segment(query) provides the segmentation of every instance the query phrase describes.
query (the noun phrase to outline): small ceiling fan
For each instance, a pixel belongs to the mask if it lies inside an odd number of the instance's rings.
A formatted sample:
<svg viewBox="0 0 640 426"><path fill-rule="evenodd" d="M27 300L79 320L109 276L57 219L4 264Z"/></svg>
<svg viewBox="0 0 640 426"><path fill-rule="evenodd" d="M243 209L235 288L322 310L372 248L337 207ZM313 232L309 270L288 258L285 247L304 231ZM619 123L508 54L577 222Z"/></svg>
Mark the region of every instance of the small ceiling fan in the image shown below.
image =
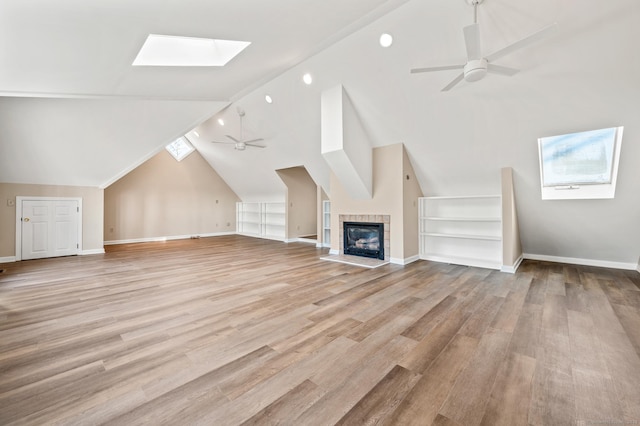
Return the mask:
<svg viewBox="0 0 640 426"><path fill-rule="evenodd" d="M481 51L480 36L480 29L477 19L477 7L485 0L464 0L470 5L474 7L474 23L463 28L467 57L467 64L445 66L418 68L410 69L412 74L418 73L458 69L464 70L455 79L442 89L442 91L448 91L463 80L470 82L478 81L485 77L487 73L492 73L510 76L516 74L519 70L512 68L494 64L493 61L535 42L547 36L557 28L556 22L483 58Z"/></svg>
<svg viewBox="0 0 640 426"><path fill-rule="evenodd" d="M249 140L243 140L243 129L242 120L245 115L245 111L238 107L237 111L240 118L240 138L238 139L230 135L224 135L231 140L229 141L211 141L212 143L229 144L233 144L235 149L240 151L244 150L248 147L260 148L264 148L267 146L256 144L259 142L265 140L262 138L257 138Z"/></svg>

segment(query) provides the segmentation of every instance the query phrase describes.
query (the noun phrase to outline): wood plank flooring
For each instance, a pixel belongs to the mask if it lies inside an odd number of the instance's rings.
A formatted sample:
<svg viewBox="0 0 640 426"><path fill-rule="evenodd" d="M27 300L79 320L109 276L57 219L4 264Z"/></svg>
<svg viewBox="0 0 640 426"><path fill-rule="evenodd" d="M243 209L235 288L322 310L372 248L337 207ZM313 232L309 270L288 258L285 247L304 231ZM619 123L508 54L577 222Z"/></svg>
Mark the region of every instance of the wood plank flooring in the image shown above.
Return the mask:
<svg viewBox="0 0 640 426"><path fill-rule="evenodd" d="M237 235L170 242L112 246L102 255L28 261L1 265L0 284L0 425L142 425L277 425L569 425L640 424L640 274L635 272L526 261L515 274L422 261L405 266L387 265L372 269L319 260L328 251L303 243L287 244Z"/></svg>

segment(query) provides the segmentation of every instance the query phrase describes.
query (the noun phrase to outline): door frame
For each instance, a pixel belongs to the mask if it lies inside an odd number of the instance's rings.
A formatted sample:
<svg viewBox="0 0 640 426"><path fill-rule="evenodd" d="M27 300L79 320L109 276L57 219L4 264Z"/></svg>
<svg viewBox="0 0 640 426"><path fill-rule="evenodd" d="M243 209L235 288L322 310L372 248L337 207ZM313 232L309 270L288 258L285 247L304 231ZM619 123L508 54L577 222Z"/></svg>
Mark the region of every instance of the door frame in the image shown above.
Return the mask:
<svg viewBox="0 0 640 426"><path fill-rule="evenodd" d="M22 260L22 228L23 206L23 201L77 201L79 210L78 223L78 254L81 254L83 245L82 230L83 214L82 201L82 197L52 197L30 196L16 196L16 220L15 233L16 237L15 260L18 261Z"/></svg>

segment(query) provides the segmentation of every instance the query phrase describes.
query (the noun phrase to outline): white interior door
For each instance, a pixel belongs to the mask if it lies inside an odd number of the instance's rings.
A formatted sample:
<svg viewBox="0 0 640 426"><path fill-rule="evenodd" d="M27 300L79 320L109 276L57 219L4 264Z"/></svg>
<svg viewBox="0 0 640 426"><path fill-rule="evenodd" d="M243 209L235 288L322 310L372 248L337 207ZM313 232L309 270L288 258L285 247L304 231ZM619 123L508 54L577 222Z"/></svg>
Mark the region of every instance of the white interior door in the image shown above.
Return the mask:
<svg viewBox="0 0 640 426"><path fill-rule="evenodd" d="M21 223L22 231L21 252L22 260L72 255L78 254L79 249L78 232L79 208L77 200L22 200L22 219Z"/></svg>

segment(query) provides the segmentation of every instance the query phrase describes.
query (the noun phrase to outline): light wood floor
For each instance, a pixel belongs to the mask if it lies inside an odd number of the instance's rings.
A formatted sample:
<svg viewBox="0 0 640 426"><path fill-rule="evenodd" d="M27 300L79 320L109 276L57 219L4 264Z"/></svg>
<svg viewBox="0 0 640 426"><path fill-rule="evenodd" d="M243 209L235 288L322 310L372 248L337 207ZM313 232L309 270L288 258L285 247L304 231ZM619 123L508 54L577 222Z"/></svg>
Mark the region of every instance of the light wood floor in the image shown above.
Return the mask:
<svg viewBox="0 0 640 426"><path fill-rule="evenodd" d="M394 424L445 425L550 425L640 424L640 273L526 261L515 275L486 270L419 261L407 266L387 265L372 270L318 259L327 252L304 243L289 244L237 236L111 247L107 254L32 261L0 265L6 271L0 275L0 424L227 425L245 424L328 425Z"/></svg>

